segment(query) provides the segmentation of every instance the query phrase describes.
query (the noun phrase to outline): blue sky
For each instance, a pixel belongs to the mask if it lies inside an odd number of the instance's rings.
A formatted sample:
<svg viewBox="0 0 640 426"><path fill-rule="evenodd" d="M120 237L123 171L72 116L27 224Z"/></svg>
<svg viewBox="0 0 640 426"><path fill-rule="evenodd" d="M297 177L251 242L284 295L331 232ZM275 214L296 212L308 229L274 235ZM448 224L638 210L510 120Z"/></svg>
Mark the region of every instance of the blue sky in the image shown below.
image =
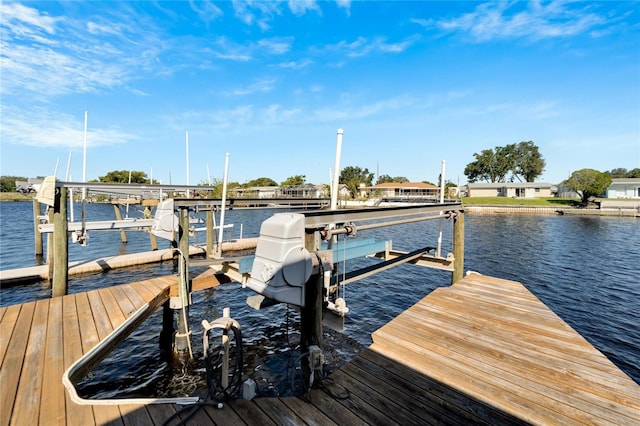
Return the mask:
<svg viewBox="0 0 640 426"><path fill-rule="evenodd" d="M530 140L538 146L548 165L539 180L556 184L578 169L640 168L640 3L636 1L573 2L337 1L282 1L1 2L0 174L32 177L52 174L59 160L58 178L64 180L70 153L69 173L72 181L82 181L84 111L88 111L87 180L96 179L112 170L141 170L166 184L187 184L185 132L189 132L189 184L222 178L226 153L230 153L229 180L243 183L262 176L281 182L292 175L305 175L309 183L328 183L335 156L337 128L344 129L341 165L368 168L370 172L437 182L442 160L447 160L446 179L465 184L464 168L480 150Z"/></svg>

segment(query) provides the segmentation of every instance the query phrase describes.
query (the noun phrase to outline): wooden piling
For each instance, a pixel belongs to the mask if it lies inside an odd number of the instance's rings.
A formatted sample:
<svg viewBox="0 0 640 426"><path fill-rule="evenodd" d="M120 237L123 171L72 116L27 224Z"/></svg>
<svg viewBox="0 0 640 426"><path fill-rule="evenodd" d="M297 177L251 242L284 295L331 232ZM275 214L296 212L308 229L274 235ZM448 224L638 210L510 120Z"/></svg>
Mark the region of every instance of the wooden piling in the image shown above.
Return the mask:
<svg viewBox="0 0 640 426"><path fill-rule="evenodd" d="M453 219L454 222L453 227L453 244L454 268L451 279L452 285L464 277L464 210L460 210L455 213Z"/></svg>
<svg viewBox="0 0 640 426"><path fill-rule="evenodd" d="M214 257L214 251L215 226L214 221L213 206L207 210L205 214L206 218L206 251L208 259Z"/></svg>
<svg viewBox="0 0 640 426"><path fill-rule="evenodd" d="M67 193L68 191L66 187L61 187L56 189L56 194L53 219L54 227L53 239L54 241L53 247L54 257L52 297L62 296L67 294L68 273L68 231L67 208Z"/></svg>
<svg viewBox="0 0 640 426"><path fill-rule="evenodd" d="M123 220L122 215L120 209L120 205L118 204L113 204L114 209L116 217L116 219L120 221ZM125 231L122 227L120 230L121 240L123 244L129 243Z"/></svg>
<svg viewBox="0 0 640 426"><path fill-rule="evenodd" d="M47 277L49 287L51 287L53 279L54 271L54 234L50 232L47 236L47 242L46 263L48 268ZM53 224L54 220L54 208L50 206L47 207L48 222Z"/></svg>
<svg viewBox="0 0 640 426"><path fill-rule="evenodd" d="M151 211L151 206L157 205L156 200L142 200L142 205L145 207L143 215L144 219L152 219L153 215ZM154 251L158 250L157 237L150 231L149 234L151 249Z"/></svg>
<svg viewBox="0 0 640 426"><path fill-rule="evenodd" d="M33 209L34 231L34 240L35 256L43 256L43 245L42 234L39 230L38 226L40 222L39 218L41 210L40 203L38 202L36 197L33 197Z"/></svg>

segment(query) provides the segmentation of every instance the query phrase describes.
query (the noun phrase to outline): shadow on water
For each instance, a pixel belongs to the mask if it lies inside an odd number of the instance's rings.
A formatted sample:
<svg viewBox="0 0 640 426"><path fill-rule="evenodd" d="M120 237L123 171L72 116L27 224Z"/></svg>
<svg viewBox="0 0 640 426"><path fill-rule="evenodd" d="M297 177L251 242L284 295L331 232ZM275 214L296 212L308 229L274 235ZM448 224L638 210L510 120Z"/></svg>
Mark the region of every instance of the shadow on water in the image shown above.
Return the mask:
<svg viewBox="0 0 640 426"><path fill-rule="evenodd" d="M162 326L162 307L150 316L76 385L80 397L96 399L150 397L180 397L206 394L206 372L202 339L204 334L199 322L203 319L212 320L221 316L223 308L230 307L232 317L239 318L243 336L243 378L250 377L256 381L258 396L288 396L299 395L301 386L299 313L281 304L270 308L268 313L259 313L246 306L245 299L251 292L241 288L236 282L194 294L194 302L190 308L190 326L194 359L190 361L178 360L164 353L161 342ZM330 371L344 365L353 355L361 350L363 346L339 333L325 330L325 370Z"/></svg>

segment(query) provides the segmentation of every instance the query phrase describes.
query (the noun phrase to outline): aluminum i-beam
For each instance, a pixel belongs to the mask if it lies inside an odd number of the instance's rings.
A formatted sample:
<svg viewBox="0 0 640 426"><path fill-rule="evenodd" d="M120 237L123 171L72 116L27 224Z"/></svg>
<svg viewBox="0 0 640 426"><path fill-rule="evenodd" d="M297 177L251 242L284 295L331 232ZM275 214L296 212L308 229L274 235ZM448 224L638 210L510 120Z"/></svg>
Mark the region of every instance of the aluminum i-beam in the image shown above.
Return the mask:
<svg viewBox="0 0 640 426"><path fill-rule="evenodd" d="M310 211L301 212L305 217L305 227L308 229L316 229L327 225L363 221L378 220L430 214L444 212L459 211L462 207L462 203L444 203L442 204L412 206L384 207L355 209L326 210Z"/></svg>

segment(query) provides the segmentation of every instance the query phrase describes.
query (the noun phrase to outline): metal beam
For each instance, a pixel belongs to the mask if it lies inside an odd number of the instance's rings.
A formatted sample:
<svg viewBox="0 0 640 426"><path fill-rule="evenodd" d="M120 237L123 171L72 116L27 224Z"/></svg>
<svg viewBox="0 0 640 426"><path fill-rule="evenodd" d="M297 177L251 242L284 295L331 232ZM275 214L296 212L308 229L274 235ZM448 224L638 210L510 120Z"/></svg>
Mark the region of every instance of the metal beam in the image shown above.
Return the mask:
<svg viewBox="0 0 640 426"><path fill-rule="evenodd" d="M434 249L431 247L426 247L404 254L378 264L345 273L343 279L335 283L336 277L332 277L332 284L339 284L341 285L350 283L373 275L404 263L411 262L421 257L429 251Z"/></svg>
<svg viewBox="0 0 640 426"><path fill-rule="evenodd" d="M107 230L112 229L135 228L148 228L152 226L155 221L152 219L131 219L127 220L96 221L85 222L84 229L89 230ZM38 228L41 233L52 233L55 225L51 224L42 224L38 225ZM81 222L68 222L68 231L77 231L83 229Z"/></svg>
<svg viewBox="0 0 640 426"><path fill-rule="evenodd" d="M454 271L454 263L455 259L452 255L445 258L441 257L431 256L425 254L407 263L409 263L420 266L452 272ZM406 252L392 250L387 253L381 252L372 255L372 257L381 258L386 259L384 260L395 259L408 253ZM435 250L432 246L430 249Z"/></svg>
<svg viewBox="0 0 640 426"><path fill-rule="evenodd" d="M463 208L461 203L446 203L442 204L411 206L386 207L355 209L344 209L332 211L322 210L301 212L305 217L305 227L313 229L332 224L336 224L352 222L396 218L404 216L412 216L422 215L430 213L457 211Z"/></svg>

